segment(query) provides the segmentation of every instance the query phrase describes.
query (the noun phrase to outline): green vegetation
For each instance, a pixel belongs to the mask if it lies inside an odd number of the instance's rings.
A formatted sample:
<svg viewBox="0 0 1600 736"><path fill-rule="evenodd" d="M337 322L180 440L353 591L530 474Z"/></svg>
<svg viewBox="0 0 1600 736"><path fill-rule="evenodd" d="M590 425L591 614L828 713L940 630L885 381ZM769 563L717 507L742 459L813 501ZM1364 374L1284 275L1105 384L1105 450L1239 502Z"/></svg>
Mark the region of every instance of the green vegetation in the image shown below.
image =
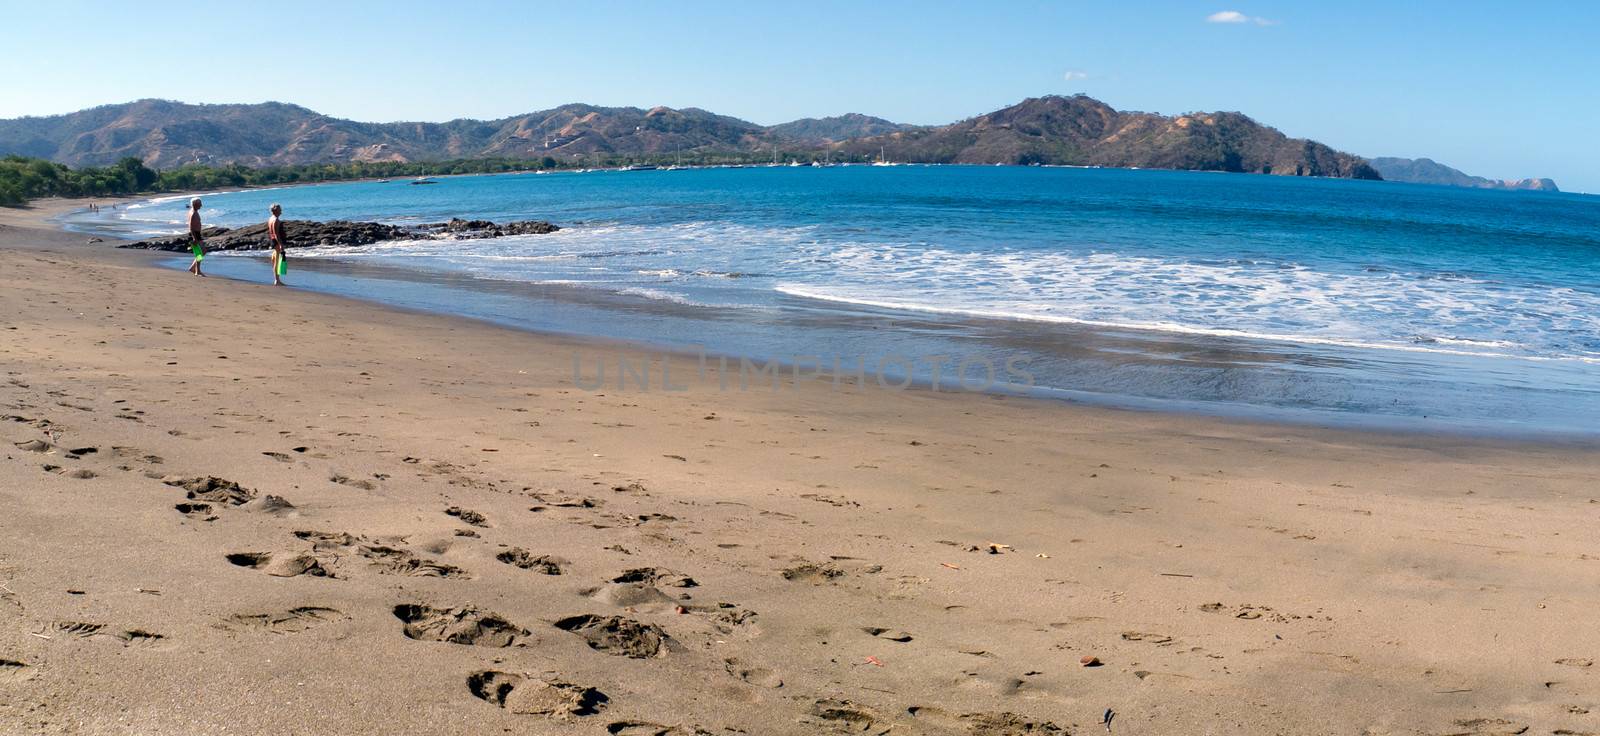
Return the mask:
<svg viewBox="0 0 1600 736"><path fill-rule="evenodd" d="M745 165L771 162L771 153L687 153L636 156L591 154L560 161L548 155L540 159L473 158L438 162L352 162L251 168L237 163L221 166L190 165L163 171L150 170L139 158L128 157L109 167L73 168L42 159L14 156L0 157L0 206L18 206L32 199L55 196L76 198L352 180L582 168L614 168L633 165ZM780 154L780 161L800 160L803 164L821 158L814 152ZM833 160L867 159L845 156Z"/></svg>
<svg viewBox="0 0 1600 736"><path fill-rule="evenodd" d="M555 167L558 163L552 158L530 161L503 159L473 159L433 163L357 162L252 168L237 164L217 167L190 165L164 171L156 171L146 167L140 159L129 157L112 166L74 169L42 159L9 156L0 159L0 205L15 206L32 199L46 197L88 197L346 180L372 178L518 171Z"/></svg>

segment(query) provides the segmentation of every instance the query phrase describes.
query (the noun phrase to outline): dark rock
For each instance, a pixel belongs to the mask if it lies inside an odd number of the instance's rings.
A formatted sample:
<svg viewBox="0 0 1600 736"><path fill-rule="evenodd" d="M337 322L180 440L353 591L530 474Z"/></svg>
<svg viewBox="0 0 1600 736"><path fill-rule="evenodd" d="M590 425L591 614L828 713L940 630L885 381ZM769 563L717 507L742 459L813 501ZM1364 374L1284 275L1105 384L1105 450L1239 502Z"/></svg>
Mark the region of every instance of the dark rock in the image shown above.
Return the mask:
<svg viewBox="0 0 1600 736"><path fill-rule="evenodd" d="M500 224L488 221L452 219L448 222L406 227L372 222L331 221L325 222L284 220L287 248L327 246L362 246L385 241L431 239L443 237L453 239L476 239L529 234L546 234L559 230L558 226L542 221L523 221ZM223 251L265 250L270 247L265 223L239 228L207 227L202 232L208 252ZM184 252L189 251L189 239L187 235L148 239L119 245L119 247Z"/></svg>

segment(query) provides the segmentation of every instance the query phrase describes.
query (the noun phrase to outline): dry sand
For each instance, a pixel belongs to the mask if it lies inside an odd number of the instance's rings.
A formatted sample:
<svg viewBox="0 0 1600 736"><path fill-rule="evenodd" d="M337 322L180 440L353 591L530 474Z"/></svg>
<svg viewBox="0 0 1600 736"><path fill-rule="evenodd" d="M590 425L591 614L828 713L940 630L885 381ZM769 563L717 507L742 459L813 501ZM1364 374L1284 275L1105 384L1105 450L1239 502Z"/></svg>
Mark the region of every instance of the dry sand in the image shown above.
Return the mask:
<svg viewBox="0 0 1600 736"><path fill-rule="evenodd" d="M301 292L151 268L151 259L35 226L67 203L0 214L0 732L122 734L813 734L1094 734L1111 708L1113 734L1575 734L1600 732L1600 486L1600 453L1581 447L1296 428L961 394L845 389L806 380L779 390L585 391L572 384L572 358L643 354L634 348L542 336Z"/></svg>

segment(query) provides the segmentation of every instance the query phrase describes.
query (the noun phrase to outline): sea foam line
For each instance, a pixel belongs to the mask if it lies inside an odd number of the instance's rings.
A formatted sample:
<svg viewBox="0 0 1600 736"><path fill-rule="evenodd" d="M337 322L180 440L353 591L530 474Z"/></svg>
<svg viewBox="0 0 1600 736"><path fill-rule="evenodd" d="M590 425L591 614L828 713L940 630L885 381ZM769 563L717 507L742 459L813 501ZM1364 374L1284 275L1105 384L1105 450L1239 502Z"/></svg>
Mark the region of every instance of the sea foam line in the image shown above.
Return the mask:
<svg viewBox="0 0 1600 736"><path fill-rule="evenodd" d="M1044 315L980 309L942 307L899 300L866 298L829 294L793 284L778 284L773 290L784 294L808 299L898 310L1013 321L1023 321L1171 333L1353 348L1512 359L1542 362L1565 361L1600 364L1600 357L1566 355L1556 356L1534 356L1495 352L1470 351L1301 335L1287 335L1218 328L1209 328L1171 323L1144 323L1097 320L1058 315Z"/></svg>

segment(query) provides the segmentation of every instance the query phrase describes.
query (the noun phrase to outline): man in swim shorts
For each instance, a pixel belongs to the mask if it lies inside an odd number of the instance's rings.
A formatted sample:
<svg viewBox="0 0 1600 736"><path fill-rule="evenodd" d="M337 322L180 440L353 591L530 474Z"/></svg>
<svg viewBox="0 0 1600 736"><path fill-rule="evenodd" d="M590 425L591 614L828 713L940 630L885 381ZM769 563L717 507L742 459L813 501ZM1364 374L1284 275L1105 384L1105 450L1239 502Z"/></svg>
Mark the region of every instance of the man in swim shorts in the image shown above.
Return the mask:
<svg viewBox="0 0 1600 736"><path fill-rule="evenodd" d="M282 207L274 202L270 208L271 215L267 223L267 233L271 250L271 263L273 270L274 285L283 286L282 278L286 273L287 269L286 252L286 230L281 220Z"/></svg>

